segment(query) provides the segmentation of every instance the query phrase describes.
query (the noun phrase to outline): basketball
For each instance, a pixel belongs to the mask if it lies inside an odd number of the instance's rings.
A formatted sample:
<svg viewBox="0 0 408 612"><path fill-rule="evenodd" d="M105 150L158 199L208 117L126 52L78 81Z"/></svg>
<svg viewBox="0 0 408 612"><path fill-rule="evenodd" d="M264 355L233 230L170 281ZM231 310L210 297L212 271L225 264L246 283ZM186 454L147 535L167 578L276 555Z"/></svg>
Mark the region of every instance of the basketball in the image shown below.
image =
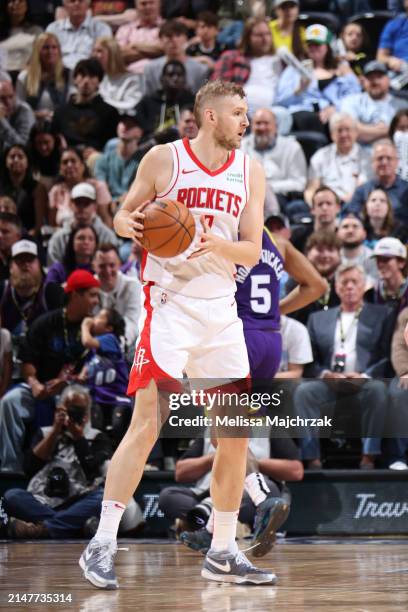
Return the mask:
<svg viewBox="0 0 408 612"><path fill-rule="evenodd" d="M153 255L160 257L174 257L182 253L189 247L193 240L195 235L195 222L193 216L185 205L177 201L168 199L148 202L141 212L145 213L143 237L141 241L144 248Z"/></svg>

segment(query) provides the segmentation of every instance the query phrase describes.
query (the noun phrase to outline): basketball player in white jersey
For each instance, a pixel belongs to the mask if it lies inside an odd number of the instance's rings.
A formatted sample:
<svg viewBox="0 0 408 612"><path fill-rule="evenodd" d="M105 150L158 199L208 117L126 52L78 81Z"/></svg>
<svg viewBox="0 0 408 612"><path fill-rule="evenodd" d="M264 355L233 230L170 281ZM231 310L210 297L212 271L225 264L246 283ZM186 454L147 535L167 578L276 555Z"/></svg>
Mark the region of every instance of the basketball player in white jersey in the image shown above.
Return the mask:
<svg viewBox="0 0 408 612"><path fill-rule="evenodd" d="M197 137L155 147L143 158L131 189L113 223L119 236L139 241L143 234L143 214L139 209L146 201L163 198L179 200L188 206L196 221L196 239L186 252L174 258L164 259L145 253L142 266L142 278L144 282L144 311L141 316L140 334L130 377L128 392L136 395L131 425L110 462L98 531L81 556L80 563L86 579L99 588L115 589L118 585L113 566L118 526L123 513L141 478L146 460L157 438L162 423L158 414L158 389L175 384L185 371L190 379L227 379L233 381L245 380L250 372L242 325L236 311L234 273L236 264L250 267L258 262L261 251L265 186L263 168L239 150L241 140L248 125L247 106L242 88L232 83L213 81L203 86L197 94L194 110L199 131ZM276 582L275 574L254 567L238 549L235 541L237 518L244 486L248 440L244 437L219 439L212 471L211 496L214 503L214 534L211 547L205 558L202 577L221 582L268 584Z"/></svg>

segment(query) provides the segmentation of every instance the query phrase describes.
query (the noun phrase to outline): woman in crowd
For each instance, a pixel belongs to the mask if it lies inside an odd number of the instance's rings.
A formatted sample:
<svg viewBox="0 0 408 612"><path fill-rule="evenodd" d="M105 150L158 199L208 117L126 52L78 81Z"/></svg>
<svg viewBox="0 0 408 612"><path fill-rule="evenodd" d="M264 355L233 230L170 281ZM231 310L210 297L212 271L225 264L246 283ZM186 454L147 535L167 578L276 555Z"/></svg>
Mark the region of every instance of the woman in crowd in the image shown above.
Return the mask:
<svg viewBox="0 0 408 612"><path fill-rule="evenodd" d="M95 43L92 54L100 62L105 74L99 88L99 92L105 102L116 108L119 111L124 111L133 110L141 98L143 91L142 75L127 72L123 59L120 48L117 42L114 38L106 37L100 37Z"/></svg>
<svg viewBox="0 0 408 612"><path fill-rule="evenodd" d="M64 283L69 275L76 269L83 269L92 272L92 260L97 247L98 239L95 231L92 226L74 227L69 237L62 262L57 262L51 265L46 276L46 283L51 282L56 282L60 284Z"/></svg>
<svg viewBox="0 0 408 612"><path fill-rule="evenodd" d="M39 121L32 128L29 141L31 157L34 172L39 181L43 183L48 191L57 178L59 171L60 158L62 149L62 144L60 135L56 134L52 127L51 123L47 121Z"/></svg>
<svg viewBox="0 0 408 612"><path fill-rule="evenodd" d="M38 181L33 178L28 152L22 145L13 145L5 151L0 168L0 195L5 195L10 197L17 204L17 213L22 222L24 228L32 235L39 236L41 231L41 227L48 219L47 193L45 187Z"/></svg>
<svg viewBox="0 0 408 612"><path fill-rule="evenodd" d="M399 238L403 242L408 241L408 228L403 224L394 220L392 205L387 193L381 189L374 189L368 196L362 210L362 218L367 237L365 243L367 247L374 248L377 241L384 237L391 236Z"/></svg>
<svg viewBox="0 0 408 612"><path fill-rule="evenodd" d="M6 51L6 62L3 68L9 72L16 74L26 66L35 39L42 31L41 27L31 23L28 0L0 0L0 50Z"/></svg>
<svg viewBox="0 0 408 612"><path fill-rule="evenodd" d="M52 188L49 193L50 223L53 226L61 226L66 221L72 218L72 212L70 195L71 191L75 185L81 182L88 182L95 187L97 199L98 214L109 227L112 227L112 218L110 212L110 207L112 199L106 183L89 177L89 173L80 151L73 147L69 147L62 152L60 161L59 174L59 180Z"/></svg>
<svg viewBox="0 0 408 612"><path fill-rule="evenodd" d="M28 66L18 76L16 87L17 97L31 105L37 118L51 120L55 108L66 101L69 88L69 70L63 67L60 45L58 39L54 34L48 32L39 35L35 41Z"/></svg>
<svg viewBox="0 0 408 612"><path fill-rule="evenodd" d="M303 59L306 55L305 44L305 29L298 23L299 11L299 0L275 0L273 7L276 18L270 21L269 26L271 31L274 48L277 49L285 47L299 59Z"/></svg>
<svg viewBox="0 0 408 612"><path fill-rule="evenodd" d="M359 81L346 62L340 62L334 55L330 45L332 38L332 34L323 24L313 24L306 29L306 37L307 53L313 64L313 78L309 80L303 78L299 72L292 66L288 66L284 71L279 81L277 103L289 109L293 116L294 128L298 130L312 130L327 133L327 124L342 98L353 93L358 93L361 89Z"/></svg>
<svg viewBox="0 0 408 612"><path fill-rule="evenodd" d="M398 153L399 160L398 173L401 178L408 181L408 109L401 109L394 116L390 124L389 131L389 135L396 146Z"/></svg>

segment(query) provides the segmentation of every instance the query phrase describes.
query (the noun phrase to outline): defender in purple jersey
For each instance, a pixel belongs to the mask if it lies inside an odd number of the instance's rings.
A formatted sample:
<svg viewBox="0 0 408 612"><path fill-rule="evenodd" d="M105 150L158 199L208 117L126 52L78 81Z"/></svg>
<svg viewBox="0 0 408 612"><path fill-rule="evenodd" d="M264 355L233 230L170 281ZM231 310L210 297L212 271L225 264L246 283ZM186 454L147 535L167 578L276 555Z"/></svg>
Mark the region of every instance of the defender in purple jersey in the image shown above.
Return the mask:
<svg viewBox="0 0 408 612"><path fill-rule="evenodd" d="M280 318L279 303L280 281L284 268L284 260L275 240L269 230L265 227L263 233L261 257L258 264L251 269L243 266L238 266L235 279L237 286L236 298L239 316L243 322L245 339L248 353L251 375L253 379L269 380L273 378L279 366L281 356L282 344L280 332Z"/></svg>

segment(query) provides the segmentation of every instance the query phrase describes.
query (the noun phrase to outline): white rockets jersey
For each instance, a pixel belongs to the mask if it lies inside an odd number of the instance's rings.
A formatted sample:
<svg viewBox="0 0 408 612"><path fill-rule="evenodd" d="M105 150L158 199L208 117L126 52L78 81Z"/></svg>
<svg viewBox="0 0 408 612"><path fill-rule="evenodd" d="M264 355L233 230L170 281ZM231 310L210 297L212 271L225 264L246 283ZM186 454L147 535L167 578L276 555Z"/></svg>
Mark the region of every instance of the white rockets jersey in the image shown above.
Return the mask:
<svg viewBox="0 0 408 612"><path fill-rule="evenodd" d="M187 139L182 139L168 144L173 154L173 173L169 186L161 193L157 194L156 199L163 198L177 200L185 204L193 215L196 225L196 236L189 248L179 256L171 258L161 258L147 253L143 259L142 274L143 281L150 281L165 289L187 296L206 299L222 297L233 294L236 289L234 277L236 270L233 263L221 257L209 254L187 261L188 256L199 248L200 234L202 230L200 216L205 215L213 233L229 241L237 241L240 217L249 196L248 168L249 164L248 156L239 150L233 150L225 164L216 171L209 171L195 156Z"/></svg>

